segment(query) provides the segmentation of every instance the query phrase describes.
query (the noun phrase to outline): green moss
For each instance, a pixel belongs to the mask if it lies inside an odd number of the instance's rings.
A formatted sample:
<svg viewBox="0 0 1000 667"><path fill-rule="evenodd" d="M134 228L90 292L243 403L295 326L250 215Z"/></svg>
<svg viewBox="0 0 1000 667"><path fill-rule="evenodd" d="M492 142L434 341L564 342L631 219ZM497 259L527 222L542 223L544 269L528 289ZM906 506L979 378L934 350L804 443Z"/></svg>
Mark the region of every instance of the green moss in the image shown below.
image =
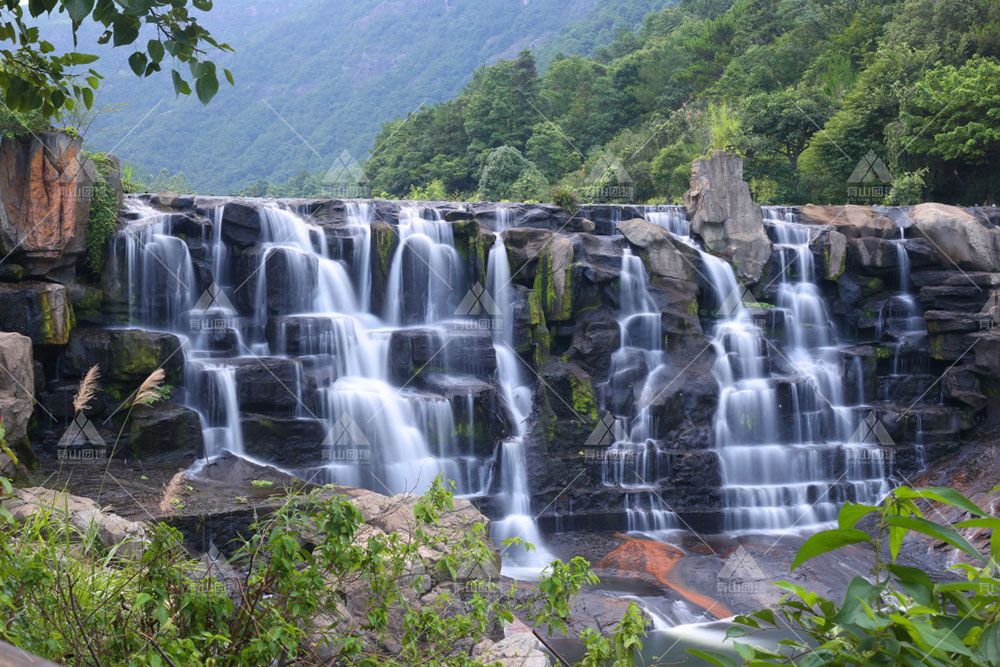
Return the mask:
<svg viewBox="0 0 1000 667"><path fill-rule="evenodd" d="M86 232L87 267L95 276L100 274L104 266L110 242L117 229L121 203L115 190L109 183L108 177L117 167L113 160L102 154L89 154L89 158L97 166L97 174L91 195L90 210Z"/></svg>
<svg viewBox="0 0 1000 667"><path fill-rule="evenodd" d="M581 416L589 417L593 421L598 420L598 411L596 397L591 383L587 380L570 375L569 380L571 391L571 404L575 412Z"/></svg>
<svg viewBox="0 0 1000 667"><path fill-rule="evenodd" d="M877 359L890 359L893 355L893 350L887 346L879 345L875 345L874 348L875 354Z"/></svg>

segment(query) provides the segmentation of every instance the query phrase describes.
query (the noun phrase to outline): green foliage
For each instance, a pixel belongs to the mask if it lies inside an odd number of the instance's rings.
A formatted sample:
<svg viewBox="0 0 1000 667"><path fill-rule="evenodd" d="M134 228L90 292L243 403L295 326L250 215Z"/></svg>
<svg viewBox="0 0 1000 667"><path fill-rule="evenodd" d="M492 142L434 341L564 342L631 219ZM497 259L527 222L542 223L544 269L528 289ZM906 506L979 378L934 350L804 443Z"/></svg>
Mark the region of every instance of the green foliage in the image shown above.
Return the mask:
<svg viewBox="0 0 1000 667"><path fill-rule="evenodd" d="M581 202L580 194L568 186L558 185L552 189L550 196L551 201L568 213L573 214L578 210Z"/></svg>
<svg viewBox="0 0 1000 667"><path fill-rule="evenodd" d="M177 65L188 65L189 75L174 69L170 70L176 94L191 94L189 78L194 81L198 100L208 103L218 90L217 66L204 56L207 49L230 51L230 46L216 41L191 12L188 0L149 0L139 3L117 3L104 0L39 0L23 3L18 0L3 0L4 15L0 20L0 42L9 42L11 47L3 49L3 60L0 66L0 88L5 106L20 112L37 111L44 119L58 115L64 108L72 110L79 104L91 109L102 76L92 67L83 72L76 68L93 64L99 56L75 51L81 25L92 21L102 29L96 42L117 47L128 47L138 42L144 25L152 28L151 38L128 58L129 66L136 76L147 77L161 70L167 56ZM69 20L73 37L73 50L59 54L54 44L42 38L37 24L46 16L65 14ZM212 6L211 0L191 0L191 8L207 12ZM232 84L232 75L225 69L225 76Z"/></svg>
<svg viewBox="0 0 1000 667"><path fill-rule="evenodd" d="M997 558L1000 554L1000 521L951 488L941 487L917 489L898 487L877 506L846 503L839 513L837 528L814 534L802 545L791 569L813 558L855 543L871 547L872 565L869 577L854 576L840 604L787 581L776 584L787 593L777 607L735 617L736 625L727 632L729 638L745 637L766 629L789 628L793 634L776 651L738 642L734 645L745 664L838 664L894 665L903 664L996 665L1000 659L1000 603ZM896 563L904 538L911 533L947 544L962 553L962 560L953 566L957 576L945 581L934 581L924 571ZM990 531L990 552L984 555L960 533L968 528ZM927 517L939 514L936 505L947 505L970 517L948 524L939 523ZM734 664L731 658L697 650L690 651L716 665ZM859 524L868 517L875 519L872 533L859 529Z"/></svg>
<svg viewBox="0 0 1000 667"><path fill-rule="evenodd" d="M599 154L617 155L632 178L636 200L677 200L687 188L691 160L721 147L745 156L745 174L771 202L842 202L849 196L848 179L861 159L873 150L896 173L916 174L925 167L926 194L944 201L994 201L1000 193L998 127L1000 64L1000 4L984 0L899 0L848 2L757 0L683 0L647 17L638 33L619 30L614 43L593 57L556 57L547 71L532 82L530 68L509 60L482 68L462 94L453 101L419 112L435 122L387 125L379 139L380 153L369 165L372 178L388 191L402 195L411 185L398 175L430 170L445 182L469 183L480 172L485 151L504 144L518 149L536 164L549 181L580 188ZM464 131L445 135L443 117ZM514 70L521 71L521 84L515 83Z"/></svg>
<svg viewBox="0 0 1000 667"><path fill-rule="evenodd" d="M448 199L448 195L443 182L441 179L434 179L423 188L412 186L406 196L408 200L431 201L444 201Z"/></svg>
<svg viewBox="0 0 1000 667"><path fill-rule="evenodd" d="M51 124L47 117L36 111L30 111L19 113L0 106L0 138L7 138L27 136L42 134L50 129Z"/></svg>
<svg viewBox="0 0 1000 667"><path fill-rule="evenodd" d="M109 183L109 179L117 169L117 163L105 154L94 153L86 156L96 166L96 179L91 194L90 209L86 231L85 240L87 251L87 267L92 275L99 276L103 268L111 239L117 230L121 202L115 188Z"/></svg>
<svg viewBox="0 0 1000 667"><path fill-rule="evenodd" d="M923 201L923 194L926 186L925 178L929 168L924 167L914 172L910 172L896 176L893 180L891 189L883 204L891 206L908 206L917 204Z"/></svg>
<svg viewBox="0 0 1000 667"><path fill-rule="evenodd" d="M391 665L433 664L480 665L468 656L468 647L497 629L497 624L518 615L554 632L566 632L571 597L598 580L585 560L556 561L539 582L539 592L525 598L488 577L497 557L484 524L476 524L458 538L440 529L441 514L453 508L453 491L438 479L414 505L415 528L409 540L399 534L363 531L363 515L352 502L328 489L290 495L273 513L257 519L246 536L227 548L227 555L208 562L192 560L183 546L183 534L166 524L153 523L138 558L134 543L102 547L94 530L80 530L59 508L39 511L18 524L7 510L0 511L0 606L6 619L0 637L25 650L59 662L114 665L368 664ZM587 632L585 664L631 665L640 649L645 619L633 605L608 638ZM452 582L424 594L433 582ZM1 478L4 496L12 493L8 481Z"/></svg>
<svg viewBox="0 0 1000 667"><path fill-rule="evenodd" d="M490 152L486 160L480 177L478 191L481 198L497 201L508 201L518 198L536 199L548 194L548 184L544 176L534 164L523 156L519 150L510 146L502 146Z"/></svg>

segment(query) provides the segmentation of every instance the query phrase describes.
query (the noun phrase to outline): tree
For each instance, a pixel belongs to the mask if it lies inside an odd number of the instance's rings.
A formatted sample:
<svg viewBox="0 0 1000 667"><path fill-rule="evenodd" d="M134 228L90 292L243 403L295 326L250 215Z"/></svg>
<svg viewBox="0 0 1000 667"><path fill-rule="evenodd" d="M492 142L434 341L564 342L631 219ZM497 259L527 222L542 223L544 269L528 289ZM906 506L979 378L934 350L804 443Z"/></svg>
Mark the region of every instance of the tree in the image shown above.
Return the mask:
<svg viewBox="0 0 1000 667"><path fill-rule="evenodd" d="M533 126L539 117L537 107L537 78L534 61L530 52L524 51L516 60L499 62L491 66L478 69L463 95L465 105L464 128L471 139L477 140L488 148L505 145L523 148Z"/></svg>
<svg viewBox="0 0 1000 667"><path fill-rule="evenodd" d="M101 75L93 68L81 72L77 68L97 62L99 56L78 51L57 54L53 44L41 38L39 27L31 24L42 15L66 14L70 20L75 44L82 24L90 19L104 28L97 43L125 47L137 43L145 29L148 39L127 60L136 76L145 77L162 70L166 56L189 67L186 75L177 68L171 70L174 89L177 94L191 95L191 80L198 99L207 104L217 92L219 84L216 65L206 57L209 50L232 51L231 47L216 40L200 23L189 7L202 11L210 11L213 0L143 0L139 2L116 2L109 0L3 0L0 4L0 44L8 48L0 48L0 87L4 104L15 111L26 112L35 111L48 118L81 104L90 109ZM224 69L225 78L232 84L232 74Z"/></svg>
<svg viewBox="0 0 1000 667"><path fill-rule="evenodd" d="M530 160L535 163L545 176L552 180L556 180L563 175L580 167L581 157L571 145L560 129L551 123L540 123L534 127L527 143L525 155Z"/></svg>
<svg viewBox="0 0 1000 667"><path fill-rule="evenodd" d="M523 156L517 149L510 146L502 146L490 152L484 165L479 184L479 195L485 199L497 201L509 201L527 193L537 193L539 197L543 195L538 190L543 182L547 191L547 183L537 166Z"/></svg>

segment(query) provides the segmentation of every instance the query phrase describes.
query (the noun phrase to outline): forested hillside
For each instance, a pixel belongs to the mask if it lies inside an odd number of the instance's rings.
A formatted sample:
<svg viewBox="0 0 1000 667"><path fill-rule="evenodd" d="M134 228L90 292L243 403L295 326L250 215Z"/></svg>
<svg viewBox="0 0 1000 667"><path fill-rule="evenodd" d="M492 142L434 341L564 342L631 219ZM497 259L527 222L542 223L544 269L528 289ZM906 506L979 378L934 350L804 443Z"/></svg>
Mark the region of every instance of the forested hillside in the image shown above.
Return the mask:
<svg viewBox="0 0 1000 667"><path fill-rule="evenodd" d="M671 0L406 0L394 2L368 0L217 0L203 23L236 50L219 61L235 74L236 87L224 86L209 109L193 99L174 99L168 72L147 83L133 76L128 64L129 50L107 48L102 54L102 71L108 79L102 84L97 106L102 109L86 137L93 150L111 150L146 173L183 171L189 186L201 192L229 193L263 179L278 183L304 172L324 172L345 149L362 162L381 124L420 106L441 101L457 94L477 67L558 40L560 51L588 53L612 40L617 31L635 28L648 11L664 7ZM51 39L61 48L70 35L68 24L60 26L54 16ZM84 41L96 39L89 24L82 27Z"/></svg>
<svg viewBox="0 0 1000 667"><path fill-rule="evenodd" d="M366 169L374 190L400 196L423 191L515 199L598 200L620 196L612 181L627 181L626 193L636 201L677 200L687 188L691 160L714 148L732 149L745 157L747 177L758 201L904 203L923 198L960 203L995 202L1000 192L1000 2L988 0L685 0L648 16L636 33L621 34L591 57L560 57L541 75L530 52L480 69L458 97L384 125Z"/></svg>

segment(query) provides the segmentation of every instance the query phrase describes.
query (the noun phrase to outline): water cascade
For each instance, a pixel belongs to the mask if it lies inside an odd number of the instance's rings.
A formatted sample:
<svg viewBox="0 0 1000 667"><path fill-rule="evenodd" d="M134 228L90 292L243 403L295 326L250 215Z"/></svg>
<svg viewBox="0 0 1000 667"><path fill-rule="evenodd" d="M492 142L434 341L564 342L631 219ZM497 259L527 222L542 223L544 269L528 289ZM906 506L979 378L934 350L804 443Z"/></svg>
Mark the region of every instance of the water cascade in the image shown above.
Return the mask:
<svg viewBox="0 0 1000 667"><path fill-rule="evenodd" d="M510 224L510 210L503 207L497 207L496 238L489 254L487 269L487 290L495 310L493 339L497 360L497 378L514 427L514 434L503 442L500 451L500 505L503 509L503 518L493 522L492 527L495 540L500 546L506 539L518 537L536 547L530 552L519 545L503 547L505 559L504 572L510 576L534 576L555 558L545 550L531 510L531 500L526 452L527 423L531 410L533 395L531 384L526 378L519 359L514 349L511 272L502 233Z"/></svg>
<svg viewBox="0 0 1000 667"><path fill-rule="evenodd" d="M619 315L620 347L612 355L608 382L603 393L602 410L609 410L616 422L611 434L614 439L604 454L601 466L602 481L605 485L623 489L628 530L652 533L679 528L678 519L655 490L668 471L669 461L653 436L648 405L661 385L659 378L665 366L660 311L648 289L649 278L640 258L632 254L629 248L624 248L621 262Z"/></svg>
<svg viewBox="0 0 1000 667"><path fill-rule="evenodd" d="M782 318L783 339L770 342L758 321L771 315L745 305L749 298L727 262L700 250L704 280L714 303L712 341L716 354L713 372L720 387L714 426L717 452L720 458L725 503L724 530L731 532L774 531L809 528L834 520L840 505L845 501L876 502L888 489L883 462L865 444L852 441L863 406L846 406L840 348L816 280L810 228L795 222L791 210L765 207L765 223L773 237L780 267L775 299ZM675 207L647 212L647 217L695 248Z"/></svg>

